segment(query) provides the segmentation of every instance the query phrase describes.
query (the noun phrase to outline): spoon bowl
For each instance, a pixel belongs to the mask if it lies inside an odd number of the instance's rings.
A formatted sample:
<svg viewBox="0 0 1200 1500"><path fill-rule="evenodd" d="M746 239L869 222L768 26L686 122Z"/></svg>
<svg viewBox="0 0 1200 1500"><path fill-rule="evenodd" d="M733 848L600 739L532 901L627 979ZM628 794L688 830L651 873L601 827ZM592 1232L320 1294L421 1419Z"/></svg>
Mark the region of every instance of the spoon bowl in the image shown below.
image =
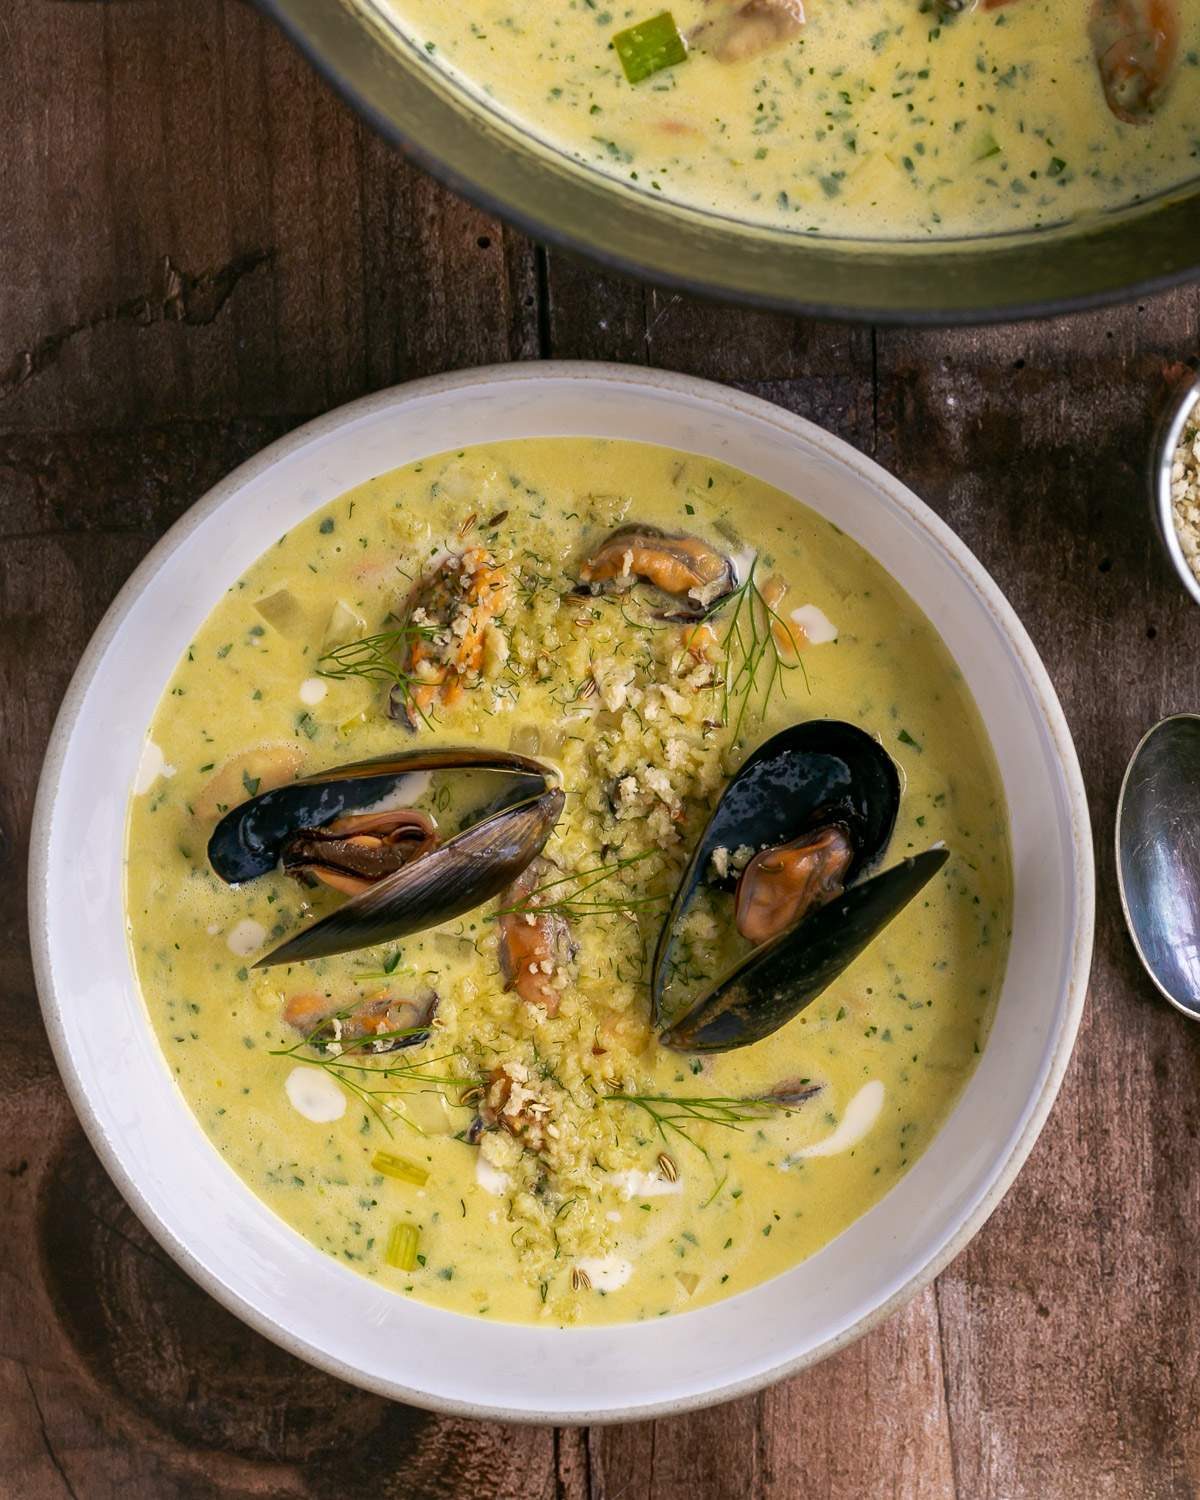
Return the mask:
<svg viewBox="0 0 1200 1500"><path fill-rule="evenodd" d="M1200 1020L1200 715L1180 714L1163 719L1145 735L1132 756L1121 787L1116 820L1116 847L1118 884L1125 917L1138 956L1159 991L1178 1010Z"/></svg>

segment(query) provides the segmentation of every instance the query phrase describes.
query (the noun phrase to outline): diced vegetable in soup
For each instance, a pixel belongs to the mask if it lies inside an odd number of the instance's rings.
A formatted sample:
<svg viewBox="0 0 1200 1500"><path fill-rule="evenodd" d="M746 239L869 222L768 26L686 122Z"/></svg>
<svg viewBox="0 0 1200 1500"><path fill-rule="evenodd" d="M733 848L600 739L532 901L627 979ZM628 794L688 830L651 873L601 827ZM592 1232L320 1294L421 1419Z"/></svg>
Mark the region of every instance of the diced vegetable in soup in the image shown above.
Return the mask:
<svg viewBox="0 0 1200 1500"><path fill-rule="evenodd" d="M583 0L480 0L468 8L429 0L370 0L410 37L430 66L442 68L553 147L655 196L740 219L799 232L874 238L954 237L1043 226L1135 202L1176 187L1200 174L1200 3L1196 0L674 0L668 11L653 3L602 7Z"/></svg>
<svg viewBox="0 0 1200 1500"><path fill-rule="evenodd" d="M130 811L126 878L131 941L149 1013L178 1086L228 1165L312 1244L397 1293L491 1319L592 1323L659 1317L734 1294L811 1256L893 1187L942 1125L983 1049L1006 960L1011 895L1006 806L982 723L946 648L911 599L853 540L788 496L720 463L652 446L590 439L545 439L469 449L383 475L298 524L226 591L178 665L153 721Z"/></svg>

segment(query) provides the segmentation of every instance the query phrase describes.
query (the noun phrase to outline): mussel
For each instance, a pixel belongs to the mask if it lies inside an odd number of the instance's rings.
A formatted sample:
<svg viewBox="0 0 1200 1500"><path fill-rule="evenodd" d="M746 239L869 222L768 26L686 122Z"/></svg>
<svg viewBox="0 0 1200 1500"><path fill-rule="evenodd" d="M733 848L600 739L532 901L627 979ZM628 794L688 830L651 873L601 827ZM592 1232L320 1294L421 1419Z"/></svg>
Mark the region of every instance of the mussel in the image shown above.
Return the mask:
<svg viewBox="0 0 1200 1500"><path fill-rule="evenodd" d="M733 4L723 3L714 18L704 20L688 34L688 43L708 51L721 63L736 63L752 58L792 40L803 30L806 18L802 0L733 0Z"/></svg>
<svg viewBox="0 0 1200 1500"><path fill-rule="evenodd" d="M376 945L455 918L499 894L538 856L560 814L564 798L549 769L533 759L508 752L447 748L405 753L334 768L254 797L224 816L207 846L210 864L220 878L235 885L281 866L290 873L316 878L351 895L343 905L256 962L255 968L326 956ZM439 805L450 809L460 829L444 840L433 816L411 805L425 796L431 778L439 777Z"/></svg>
<svg viewBox="0 0 1200 1500"><path fill-rule="evenodd" d="M579 569L580 592L625 591L640 580L647 582L674 601L671 618L692 619L703 617L718 601L735 590L739 582L733 562L700 538L685 534L670 534L649 525L628 525L615 530Z"/></svg>
<svg viewBox="0 0 1200 1500"><path fill-rule="evenodd" d="M340 817L322 827L300 830L282 849L282 864L286 873L310 876L347 895L359 895L377 881L433 849L438 843L435 821L428 814L410 807Z"/></svg>
<svg viewBox="0 0 1200 1500"><path fill-rule="evenodd" d="M1108 106L1117 119L1130 124L1147 123L1162 103L1178 63L1180 26L1178 0L1092 0L1089 28L1090 39Z"/></svg>
<svg viewBox="0 0 1200 1500"><path fill-rule="evenodd" d="M407 642L401 665L402 677L389 694L389 714L414 730L437 702L453 704L465 688L478 681L485 668L489 647L507 650L497 643L496 622L511 602L514 587L510 575L484 547L472 546L463 551L442 553L413 585L402 611Z"/></svg>
<svg viewBox="0 0 1200 1500"><path fill-rule="evenodd" d="M928 850L868 879L859 879L884 856L900 804L898 769L878 741L853 725L830 720L811 720L782 731L756 750L726 787L692 855L659 938L652 974L653 1003L663 1045L684 1051L720 1052L751 1044L773 1033L815 999L916 895L948 857L945 848ZM707 891L714 892L717 925L733 916L743 951L717 976L686 987L690 962L679 952L685 929Z"/></svg>
<svg viewBox="0 0 1200 1500"><path fill-rule="evenodd" d="M341 1008L325 994L305 992L290 996L284 1006L283 1019L287 1025L302 1033L308 1042L351 1050L368 1042L372 1051L383 1052L420 1045L430 1036L429 1025L437 1008L438 996L432 989L427 988L415 997L397 997L386 991Z"/></svg>
<svg viewBox="0 0 1200 1500"><path fill-rule="evenodd" d="M541 1007L549 1017L557 1014L563 973L579 952L566 918L556 910L545 908L550 894L539 894L539 886L553 886L554 865L540 855L528 865L502 896L499 923L499 958L506 991L515 989L522 1001Z"/></svg>
<svg viewBox="0 0 1200 1500"><path fill-rule="evenodd" d="M1088 23L1089 39L1107 105L1114 116L1123 123L1136 125L1148 123L1162 104L1179 65L1180 19L1179 0L1091 0ZM921 0L921 10L932 9L940 22L977 7L986 12L1006 7L1014 0Z"/></svg>

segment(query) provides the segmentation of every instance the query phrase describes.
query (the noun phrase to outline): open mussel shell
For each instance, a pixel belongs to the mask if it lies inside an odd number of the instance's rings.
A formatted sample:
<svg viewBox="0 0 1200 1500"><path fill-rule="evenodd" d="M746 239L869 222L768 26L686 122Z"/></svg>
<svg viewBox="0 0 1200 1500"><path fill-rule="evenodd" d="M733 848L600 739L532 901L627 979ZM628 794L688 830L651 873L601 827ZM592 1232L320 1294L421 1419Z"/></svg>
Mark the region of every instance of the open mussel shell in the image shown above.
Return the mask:
<svg viewBox="0 0 1200 1500"><path fill-rule="evenodd" d="M387 802L400 806L405 797L404 779L430 773L463 770L495 772L495 784L489 796L488 809L495 812L537 796L549 788L551 772L536 760L509 752L459 747L449 747L400 753L333 768L261 794L229 811L216 826L208 844L208 857L214 871L225 882L236 885L276 869L285 845L302 829L317 829L343 816L357 814ZM411 784L414 794L421 784L415 779Z"/></svg>
<svg viewBox="0 0 1200 1500"><path fill-rule="evenodd" d="M787 844L816 829L836 824L845 830L854 852L843 881L847 885L880 858L891 836L900 802L900 779L895 763L875 738L857 727L837 720L810 720L782 730L753 752L725 788L688 864L659 937L653 968L652 991L656 1023L664 1023L663 1002L677 935L702 883L710 878L714 850L773 848Z"/></svg>
<svg viewBox="0 0 1200 1500"><path fill-rule="evenodd" d="M540 853L561 812L565 799L562 791L556 788L482 818L449 841L381 880L255 963L258 968L330 956L391 941L451 920L495 897Z"/></svg>
<svg viewBox="0 0 1200 1500"><path fill-rule="evenodd" d="M939 847L919 854L843 892L839 898L816 910L775 939L754 950L745 961L720 978L699 1004L660 1037L664 1046L687 1052L723 1052L755 1043L774 1033L818 997L862 952L945 864L949 851Z"/></svg>

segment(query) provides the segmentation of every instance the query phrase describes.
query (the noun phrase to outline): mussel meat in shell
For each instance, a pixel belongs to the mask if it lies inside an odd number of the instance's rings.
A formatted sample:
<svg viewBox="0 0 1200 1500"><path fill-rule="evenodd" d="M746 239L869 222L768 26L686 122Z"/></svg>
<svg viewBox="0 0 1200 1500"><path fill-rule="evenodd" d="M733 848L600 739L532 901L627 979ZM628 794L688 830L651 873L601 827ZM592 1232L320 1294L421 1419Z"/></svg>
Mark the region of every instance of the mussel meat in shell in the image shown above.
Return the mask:
<svg viewBox="0 0 1200 1500"><path fill-rule="evenodd" d="M287 873L316 879L346 895L360 894L376 881L429 852L438 842L435 825L429 815L416 809L402 808L342 817L320 828L299 830L282 849L282 865Z"/></svg>
<svg viewBox="0 0 1200 1500"><path fill-rule="evenodd" d="M688 43L706 50L721 63L737 63L757 56L792 40L803 30L806 18L802 0L735 0L732 5L724 3L717 17L703 21L688 34Z"/></svg>
<svg viewBox="0 0 1200 1500"><path fill-rule="evenodd" d="M1089 28L1090 39L1108 106L1117 119L1130 124L1143 124L1149 121L1164 99L1178 62L1180 25L1177 0L1092 0Z"/></svg>
<svg viewBox="0 0 1200 1500"><path fill-rule="evenodd" d="M551 773L537 760L511 752L448 747L404 752L331 768L260 794L233 808L218 822L208 844L208 858L214 870L226 883L239 884L274 870L283 858L285 846L303 832L326 828L338 819L400 807L418 797L429 776L443 772L479 771L494 801L489 810L496 811L542 792Z"/></svg>
<svg viewBox="0 0 1200 1500"><path fill-rule="evenodd" d="M541 851L561 813L565 799L562 790L553 788L530 800L488 816L414 862L400 868L261 959L254 966L263 967L328 956L394 940L451 920L493 898Z"/></svg>
<svg viewBox="0 0 1200 1500"><path fill-rule="evenodd" d="M659 1038L665 1046L689 1052L721 1052L752 1044L778 1030L821 994L908 904L945 863L949 852L943 848L919 853L843 892L841 897L809 914L794 926L752 952L744 962L722 976L699 1003Z"/></svg>
<svg viewBox="0 0 1200 1500"><path fill-rule="evenodd" d="M789 844L762 850L747 863L738 882L735 898L735 922L740 935L754 943L764 943L808 912L842 894L845 875L855 854L845 830L835 825L805 835Z"/></svg>
<svg viewBox="0 0 1200 1500"><path fill-rule="evenodd" d="M351 895L343 905L255 963L259 967L333 955L389 941L454 918L496 896L541 852L565 801L549 769L533 759L509 752L447 748L412 752L339 767L257 796L224 816L213 833L208 850L211 867L225 881L237 884L277 868L315 877ZM453 795L447 799L459 814L460 830L444 840L431 816L408 805L424 794L430 777L461 772L454 783L477 793L465 809Z"/></svg>
<svg viewBox="0 0 1200 1500"><path fill-rule="evenodd" d="M948 858L945 849L930 850L868 879L860 879L883 855L891 836L900 800L899 772L882 746L863 730L835 720L812 720L784 730L755 751L725 789L692 856L659 939L652 976L654 1009L664 1045L686 1051L726 1051L764 1039L796 1015L831 983L919 891ZM689 920L707 891L720 904L722 891L732 894L733 924L743 941L742 950L717 977L688 988L684 982L691 965L679 952Z"/></svg>
<svg viewBox="0 0 1200 1500"><path fill-rule="evenodd" d="M737 572L731 560L694 535L670 534L648 525L633 525L617 528L579 569L581 592L625 591L640 580L649 583L676 602L672 617L684 619L701 617L738 586Z"/></svg>
<svg viewBox="0 0 1200 1500"><path fill-rule="evenodd" d="M1112 114L1124 124L1139 125L1148 123L1163 103L1180 62L1180 0L1091 0L1088 22L1088 36L1106 102ZM921 9L932 8L940 22L977 8L985 12L1005 8L1014 0L922 0Z"/></svg>
<svg viewBox="0 0 1200 1500"><path fill-rule="evenodd" d="M539 901L538 887L550 877L555 867L545 857L538 855L502 895L499 922L499 957L506 991L514 989L523 1001L541 1007L549 1017L558 1013L563 970L575 959L577 949L568 922L560 912L543 908L544 895Z"/></svg>

